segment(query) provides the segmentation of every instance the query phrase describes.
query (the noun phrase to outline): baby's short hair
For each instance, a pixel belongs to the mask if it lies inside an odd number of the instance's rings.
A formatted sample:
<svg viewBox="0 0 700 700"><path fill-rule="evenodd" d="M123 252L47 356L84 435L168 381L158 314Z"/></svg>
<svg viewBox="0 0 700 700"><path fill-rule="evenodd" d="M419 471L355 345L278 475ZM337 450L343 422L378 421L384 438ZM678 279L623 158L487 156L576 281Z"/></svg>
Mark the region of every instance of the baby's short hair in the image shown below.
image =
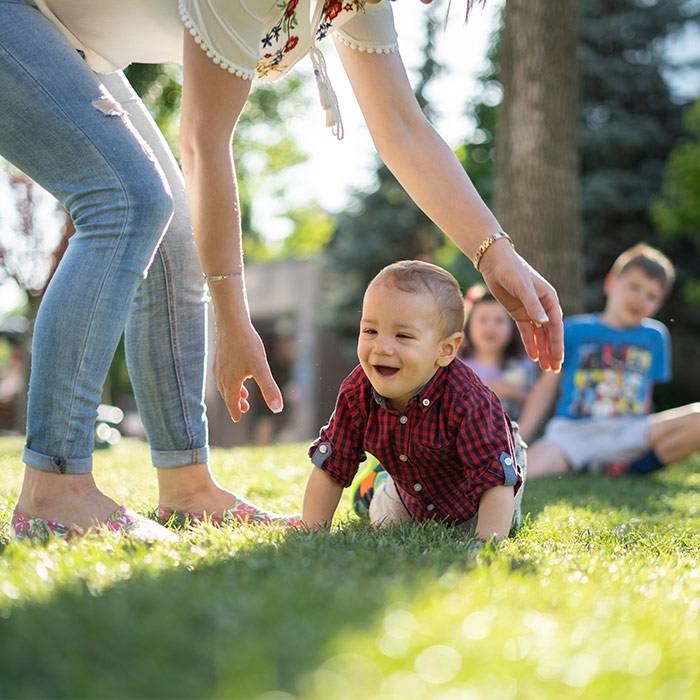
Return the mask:
<svg viewBox="0 0 700 700"><path fill-rule="evenodd" d="M383 268L370 282L370 286L378 283L389 284L404 292L419 294L429 292L437 303L441 311L443 337L463 331L465 320L465 308L459 285L454 276L442 268L433 264L417 260L406 260L393 263Z"/></svg>
<svg viewBox="0 0 700 700"><path fill-rule="evenodd" d="M674 265L663 253L645 243L639 243L620 254L613 264L609 274L616 277L634 268L642 270L647 276L660 282L666 295L674 284L676 274Z"/></svg>

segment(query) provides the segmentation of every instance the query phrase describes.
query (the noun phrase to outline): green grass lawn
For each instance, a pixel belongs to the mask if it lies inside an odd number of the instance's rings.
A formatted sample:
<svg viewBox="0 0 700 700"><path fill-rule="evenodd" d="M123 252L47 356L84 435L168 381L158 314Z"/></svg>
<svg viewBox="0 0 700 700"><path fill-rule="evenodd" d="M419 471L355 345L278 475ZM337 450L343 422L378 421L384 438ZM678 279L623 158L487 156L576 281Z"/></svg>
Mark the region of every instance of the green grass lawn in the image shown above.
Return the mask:
<svg viewBox="0 0 700 700"><path fill-rule="evenodd" d="M113 698L259 698L489 700L592 698L680 700L700 697L700 465L698 456L651 479L608 479L580 476L529 483L523 508L531 514L521 534L497 550L475 553L454 528L411 526L378 533L348 514L347 499L335 530L316 535L250 528L218 531L205 525L185 535L179 545L149 547L98 537L37 548L7 543L7 523L19 486L21 440L0 439L0 550L0 697ZM213 452L214 471L222 481L262 504L286 511L298 511L308 467L304 445ZM127 441L97 457L96 478L106 491L143 513L155 505L155 479L144 444Z"/></svg>

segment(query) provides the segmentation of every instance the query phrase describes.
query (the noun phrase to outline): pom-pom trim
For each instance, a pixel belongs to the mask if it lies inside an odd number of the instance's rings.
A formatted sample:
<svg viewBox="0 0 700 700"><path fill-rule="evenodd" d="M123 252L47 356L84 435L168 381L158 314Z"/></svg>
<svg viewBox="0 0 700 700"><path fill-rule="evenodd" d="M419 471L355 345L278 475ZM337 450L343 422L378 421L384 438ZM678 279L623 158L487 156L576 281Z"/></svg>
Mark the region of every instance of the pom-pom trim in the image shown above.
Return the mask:
<svg viewBox="0 0 700 700"><path fill-rule="evenodd" d="M247 80L252 80L255 76L255 70L248 69L238 66L220 54L209 47L205 42L194 22L185 8L183 0L179 0L178 5L179 13L181 20L198 45L215 64L232 74Z"/></svg>

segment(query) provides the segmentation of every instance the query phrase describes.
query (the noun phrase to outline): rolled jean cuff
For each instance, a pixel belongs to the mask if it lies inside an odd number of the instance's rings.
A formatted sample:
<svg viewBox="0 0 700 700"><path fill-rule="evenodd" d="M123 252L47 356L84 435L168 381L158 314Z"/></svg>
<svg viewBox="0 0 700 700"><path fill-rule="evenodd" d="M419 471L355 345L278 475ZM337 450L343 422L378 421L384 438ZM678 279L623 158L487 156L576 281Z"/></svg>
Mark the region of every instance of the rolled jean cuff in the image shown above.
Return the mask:
<svg viewBox="0 0 700 700"><path fill-rule="evenodd" d="M86 474L92 472L92 456L80 458L53 456L43 454L35 451L25 446L22 459L25 464L31 467L45 472L65 474Z"/></svg>
<svg viewBox="0 0 700 700"><path fill-rule="evenodd" d="M188 450L168 451L163 451L151 450L151 455L153 466L157 468L177 468L202 463L208 463L209 455L209 447L205 445L204 447L196 448Z"/></svg>

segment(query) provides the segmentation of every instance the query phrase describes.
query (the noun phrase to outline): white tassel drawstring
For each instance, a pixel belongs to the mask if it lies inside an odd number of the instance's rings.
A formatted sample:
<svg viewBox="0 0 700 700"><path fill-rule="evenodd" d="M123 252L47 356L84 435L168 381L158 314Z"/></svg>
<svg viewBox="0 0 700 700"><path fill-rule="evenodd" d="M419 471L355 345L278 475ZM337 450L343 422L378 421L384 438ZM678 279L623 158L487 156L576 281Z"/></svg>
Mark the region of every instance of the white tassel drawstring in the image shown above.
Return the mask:
<svg viewBox="0 0 700 700"><path fill-rule="evenodd" d="M326 126L331 128L332 132L338 140L342 140L344 136L344 127L337 97L331 83L323 53L317 46L312 45L309 52L313 67L321 105L326 113Z"/></svg>

